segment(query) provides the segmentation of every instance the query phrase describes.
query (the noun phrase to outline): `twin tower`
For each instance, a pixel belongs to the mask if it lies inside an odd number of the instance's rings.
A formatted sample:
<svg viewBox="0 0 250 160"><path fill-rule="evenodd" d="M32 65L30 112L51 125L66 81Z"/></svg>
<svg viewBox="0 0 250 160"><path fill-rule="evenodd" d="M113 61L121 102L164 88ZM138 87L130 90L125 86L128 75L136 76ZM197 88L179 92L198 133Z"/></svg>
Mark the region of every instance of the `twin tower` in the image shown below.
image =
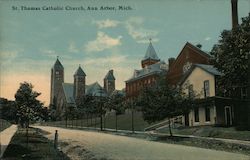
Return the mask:
<svg viewBox="0 0 250 160"><path fill-rule="evenodd" d="M64 82L64 68L57 56L57 59L54 65L51 70L51 85L50 100L50 104L56 106L58 100L58 96L62 90L62 85ZM76 100L81 98L85 96L86 90L86 75L84 71L82 69L80 65L79 66L74 75L73 94L74 99ZM104 79L104 85L103 89L106 94L109 95L115 90L115 78L113 72L113 70L109 70Z"/></svg>

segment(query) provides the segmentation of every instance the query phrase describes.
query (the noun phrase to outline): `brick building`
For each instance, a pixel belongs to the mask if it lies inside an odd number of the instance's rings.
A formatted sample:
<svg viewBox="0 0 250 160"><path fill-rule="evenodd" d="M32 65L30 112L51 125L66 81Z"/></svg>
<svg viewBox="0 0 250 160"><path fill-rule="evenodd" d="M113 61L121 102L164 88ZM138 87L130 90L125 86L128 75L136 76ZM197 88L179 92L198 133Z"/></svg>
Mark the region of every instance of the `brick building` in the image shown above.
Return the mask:
<svg viewBox="0 0 250 160"><path fill-rule="evenodd" d="M172 58L169 59L169 69L166 77L167 77L168 84L169 83L175 85L176 85L185 74L191 68L192 64L209 64L209 63L211 56L207 54L207 53L203 51L198 47L195 46L188 42L187 42L179 54L176 59Z"/></svg>
<svg viewBox="0 0 250 160"><path fill-rule="evenodd" d="M126 86L126 90L125 88L127 98L137 97L144 86L150 86L154 84L159 76L165 75L168 69L168 68L167 64L159 59L153 46L151 40L150 42L145 55L141 62L142 69L136 70L134 70L134 73L132 77L126 81L125 80Z"/></svg>

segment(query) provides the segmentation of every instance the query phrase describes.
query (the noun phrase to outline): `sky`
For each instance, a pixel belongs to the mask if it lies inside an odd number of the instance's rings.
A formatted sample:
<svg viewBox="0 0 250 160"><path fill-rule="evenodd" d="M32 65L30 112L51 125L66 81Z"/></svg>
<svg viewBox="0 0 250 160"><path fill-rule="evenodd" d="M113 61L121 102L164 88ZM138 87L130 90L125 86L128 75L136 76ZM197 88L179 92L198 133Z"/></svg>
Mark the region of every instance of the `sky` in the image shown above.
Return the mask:
<svg viewBox="0 0 250 160"><path fill-rule="evenodd" d="M69 1L63 0L47 0L42 1L34 0L25 0L21 1L13 0L0 0L0 96L14 101L14 96L21 83L25 81L32 83L34 86L34 90L42 93L38 99L48 105L50 93L50 75L51 69L55 62L57 55L63 65L65 74L65 82L69 83L73 83L73 75L80 64L87 76L86 83L89 84L97 82L103 86L103 79L109 69L113 69L116 80L116 88L121 89L125 87L125 81L132 76L134 69L141 69L140 63L146 52L149 42L149 38L152 38L152 42L159 58L167 62L169 57L177 57L186 42L194 44L202 44L202 50L209 52L218 41L220 37L220 33L225 29L231 29L231 0L225 0L116 0L84 0L86 1L74 0ZM239 19L247 16L250 11L250 0L238 0L238 9ZM49 7L53 7L64 8L61 10L44 10ZM110 8L114 7L117 10L101 10L101 6ZM119 10L119 6L129 7L132 10ZM86 10L66 10L66 8L83 8ZM98 10L87 10L88 7L93 8L98 8ZM26 10L29 8L35 8L38 10Z"/></svg>

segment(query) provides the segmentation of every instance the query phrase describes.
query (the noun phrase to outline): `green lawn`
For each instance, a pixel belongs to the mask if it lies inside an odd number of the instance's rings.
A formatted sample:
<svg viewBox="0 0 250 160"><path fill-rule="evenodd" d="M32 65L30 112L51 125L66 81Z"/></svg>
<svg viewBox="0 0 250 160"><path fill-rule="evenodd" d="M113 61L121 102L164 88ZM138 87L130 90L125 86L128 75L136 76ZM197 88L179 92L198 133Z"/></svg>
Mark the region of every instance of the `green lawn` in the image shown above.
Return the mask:
<svg viewBox="0 0 250 160"><path fill-rule="evenodd" d="M67 123L68 127L73 126L78 126L89 127L100 128L100 118L92 118L92 121L89 117L88 121L87 119L73 120L74 121L70 120ZM132 117L131 113L125 113L127 114L120 115L118 116L117 123L118 130L131 130L132 128ZM147 122L143 120L142 114L138 112L137 112L135 113L134 114L134 129L137 131L143 131L146 127L150 126ZM103 119L103 126L105 126L105 128L115 129L115 115L110 115L105 117L105 123ZM61 126L65 127L66 126L66 122L64 121L59 121L55 122L48 122L44 124L48 125L57 126Z"/></svg>
<svg viewBox="0 0 250 160"><path fill-rule="evenodd" d="M230 139L246 140L250 141L250 131L238 131L233 127L225 128L227 127L223 127L205 126L201 126L197 127L185 127L181 128L173 129L173 134L190 135L206 137L208 137L223 138ZM169 131L167 127L166 128L158 130L160 132L164 133L168 133Z"/></svg>
<svg viewBox="0 0 250 160"><path fill-rule="evenodd" d="M11 123L8 122L8 121L1 119L0 120L0 132L9 127L10 125L11 127Z"/></svg>
<svg viewBox="0 0 250 160"><path fill-rule="evenodd" d="M55 149L54 148L52 142L50 142L47 138L43 137L38 129L33 128L29 128L28 137L28 142L27 144L26 129L19 128L18 130L13 137L3 156L3 160L13 159L18 160L24 160L22 159L29 160L42 160L46 159L53 160L68 160L69 158L67 157L62 153Z"/></svg>

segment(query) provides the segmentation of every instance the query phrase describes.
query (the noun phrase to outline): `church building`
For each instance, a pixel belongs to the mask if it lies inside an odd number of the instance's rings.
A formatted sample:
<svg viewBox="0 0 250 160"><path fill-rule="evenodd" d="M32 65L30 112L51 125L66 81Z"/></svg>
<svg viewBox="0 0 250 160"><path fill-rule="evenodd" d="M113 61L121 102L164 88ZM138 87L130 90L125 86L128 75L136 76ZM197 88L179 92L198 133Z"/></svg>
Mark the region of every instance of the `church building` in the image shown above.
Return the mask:
<svg viewBox="0 0 250 160"><path fill-rule="evenodd" d="M70 106L76 107L77 101L87 95L90 96L108 96L114 92L115 90L115 78L113 72L113 70L109 70L104 79L104 87L103 87L97 82L87 85L86 82L86 75L80 65L79 66L74 75L74 82L72 83L65 83L64 80L64 68L58 58L57 59L54 65L51 70L51 87L50 104L54 106L56 108L56 112L59 117L62 116L66 108Z"/></svg>

